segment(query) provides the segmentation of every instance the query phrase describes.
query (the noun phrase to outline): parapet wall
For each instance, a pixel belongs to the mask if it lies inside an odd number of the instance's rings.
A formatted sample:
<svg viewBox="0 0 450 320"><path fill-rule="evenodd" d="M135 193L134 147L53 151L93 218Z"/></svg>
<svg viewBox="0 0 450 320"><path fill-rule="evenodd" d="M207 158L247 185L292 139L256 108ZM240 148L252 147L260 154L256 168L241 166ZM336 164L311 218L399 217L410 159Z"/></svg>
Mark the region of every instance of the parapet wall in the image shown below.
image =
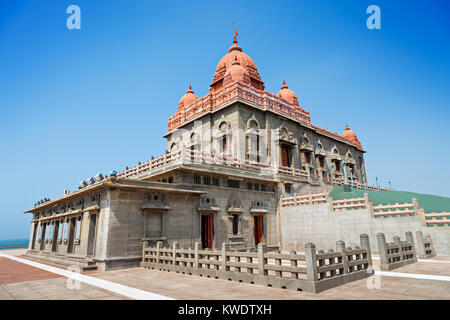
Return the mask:
<svg viewBox="0 0 450 320"><path fill-rule="evenodd" d="M299 249L309 242L314 242L319 249L332 247L338 239L346 239L348 246L356 246L359 242L359 235L365 233L369 235L372 252L378 253L377 234L382 232L389 238L411 231L415 235L416 231L421 231L425 235L430 235L437 255L450 256L450 230L449 226L441 227L425 227L423 219L420 215L379 217L375 218L370 208L334 211L332 202L328 199L325 203L285 206L281 206L280 213L281 235L281 246L283 250Z"/></svg>

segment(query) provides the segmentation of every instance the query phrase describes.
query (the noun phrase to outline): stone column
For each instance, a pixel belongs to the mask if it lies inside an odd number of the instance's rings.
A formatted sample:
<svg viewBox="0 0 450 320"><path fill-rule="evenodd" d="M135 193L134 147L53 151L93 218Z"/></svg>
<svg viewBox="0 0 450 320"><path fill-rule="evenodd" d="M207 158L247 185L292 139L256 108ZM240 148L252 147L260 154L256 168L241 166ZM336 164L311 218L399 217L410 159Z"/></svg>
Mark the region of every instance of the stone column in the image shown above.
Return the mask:
<svg viewBox="0 0 450 320"><path fill-rule="evenodd" d="M408 231L405 233L406 241L412 245L412 246L414 250L414 241L413 237L412 232Z"/></svg>
<svg viewBox="0 0 450 320"><path fill-rule="evenodd" d="M306 263L307 271L307 279L310 281L314 281L314 282L318 280L317 273L317 262L316 249L315 244L311 243L307 243L305 246Z"/></svg>
<svg viewBox="0 0 450 320"><path fill-rule="evenodd" d="M416 233L417 245L418 250L417 250L419 258L424 258L426 255L425 248L425 244L422 232L421 231L417 231Z"/></svg>
<svg viewBox="0 0 450 320"><path fill-rule="evenodd" d="M365 204L367 209L369 209L372 216L373 216L373 212L372 207L370 201L369 194L366 192L365 191L364 196Z"/></svg>
<svg viewBox="0 0 450 320"><path fill-rule="evenodd" d="M393 239L394 244L397 246L398 246L398 250L399 250L398 252L400 256L400 261L403 260L403 255L401 241L399 236L394 236Z"/></svg>
<svg viewBox="0 0 450 320"><path fill-rule="evenodd" d="M86 256L87 254L88 246L90 223L90 212L86 210L83 214L81 224L80 243L79 248L80 246L80 254Z"/></svg>
<svg viewBox="0 0 450 320"><path fill-rule="evenodd" d="M36 228L37 223L36 222L32 222L31 224L31 228L29 242L28 249L31 250L33 246L33 242L37 241L36 240L34 236Z"/></svg>
<svg viewBox="0 0 450 320"><path fill-rule="evenodd" d="M173 244L172 259L172 265L175 266L177 265L176 256L177 258L177 249L179 249L179 245L178 242L174 242Z"/></svg>
<svg viewBox="0 0 450 320"><path fill-rule="evenodd" d="M268 273L268 271L264 269L264 265L267 263L267 259L264 258L264 253L266 252L266 248L264 244L263 243L259 243L258 246L258 275L262 275L266 276Z"/></svg>
<svg viewBox="0 0 450 320"><path fill-rule="evenodd" d="M369 236L366 234L361 234L360 237L360 246L361 248L366 250L367 252L367 257L366 257L368 261L368 269L372 267L371 249L370 246Z"/></svg>
<svg viewBox="0 0 450 320"><path fill-rule="evenodd" d="M159 264L160 262L160 251L162 243L161 241L158 241L156 247L156 263Z"/></svg>
<svg viewBox="0 0 450 320"><path fill-rule="evenodd" d="M145 254L146 256L146 250L148 247L148 243L146 242L142 242L142 263L144 264L146 261Z"/></svg>
<svg viewBox="0 0 450 320"><path fill-rule="evenodd" d="M226 265L227 259L228 258L226 254L226 243L222 243L222 251L221 255L222 259L222 271L227 272L225 271L229 271L229 266Z"/></svg>
<svg viewBox="0 0 450 320"><path fill-rule="evenodd" d="M378 247L379 251L380 261L382 265L388 265L387 250L385 236L383 233L378 233L377 236Z"/></svg>
<svg viewBox="0 0 450 320"><path fill-rule="evenodd" d="M341 252L342 256L343 273L344 275L348 273L348 263L345 246L345 242L341 240L338 240L336 243L336 251Z"/></svg>
<svg viewBox="0 0 450 320"><path fill-rule="evenodd" d="M194 266L192 266L196 269L200 268L199 267L199 243L197 242L195 242L194 249L194 253L195 257L194 258Z"/></svg>

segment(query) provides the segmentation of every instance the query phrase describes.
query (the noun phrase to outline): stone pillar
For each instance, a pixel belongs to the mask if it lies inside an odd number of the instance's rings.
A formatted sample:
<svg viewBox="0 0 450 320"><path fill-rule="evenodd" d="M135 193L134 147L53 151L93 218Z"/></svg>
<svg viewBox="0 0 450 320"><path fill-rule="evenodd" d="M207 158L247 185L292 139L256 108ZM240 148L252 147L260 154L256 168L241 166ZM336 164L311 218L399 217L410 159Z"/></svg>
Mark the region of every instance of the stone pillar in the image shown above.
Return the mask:
<svg viewBox="0 0 450 320"><path fill-rule="evenodd" d="M221 252L222 260L222 271L229 271L229 266L226 265L227 260L226 249L226 243L222 243L222 254Z"/></svg>
<svg viewBox="0 0 450 320"><path fill-rule="evenodd" d="M364 196L365 204L367 209L369 209L372 216L373 216L374 212L373 211L372 206L370 202L370 198L368 193L366 192L365 191Z"/></svg>
<svg viewBox="0 0 450 320"><path fill-rule="evenodd" d="M267 263L267 259L264 258L264 253L266 252L266 248L264 244L263 243L259 243L258 246L258 274L260 275L264 275L264 276L268 274L268 271L264 269L264 265Z"/></svg>
<svg viewBox="0 0 450 320"><path fill-rule="evenodd" d="M369 236L366 234L360 234L360 246L361 248L366 250L367 252L367 257L366 257L368 261L368 268L371 268L372 266L371 250L370 245Z"/></svg>
<svg viewBox="0 0 450 320"><path fill-rule="evenodd" d="M341 240L338 240L336 243L336 250L337 252L341 252L342 256L343 273L344 275L348 273L348 263L345 246L345 242Z"/></svg>
<svg viewBox="0 0 450 320"><path fill-rule="evenodd" d="M414 240L412 234L412 232L408 231L405 233L406 241L411 244L412 244L413 248L414 246Z"/></svg>
<svg viewBox="0 0 450 320"><path fill-rule="evenodd" d="M186 162L185 159L186 158L187 158L189 162L190 161L190 157L186 157L186 147L184 143L182 145L180 159L180 160L176 162L178 162L182 163L182 164ZM173 155L172 156L173 158Z"/></svg>
<svg viewBox="0 0 450 320"><path fill-rule="evenodd" d="M297 260L290 260L290 266L293 267L297 267ZM298 273L291 273L291 278L294 279L298 279ZM297 253L293 250L291 250L290 253L291 255L295 255Z"/></svg>
<svg viewBox="0 0 450 320"><path fill-rule="evenodd" d="M417 249L418 255L421 259L422 258L426 256L425 248L425 244L422 232L421 231L417 231L416 233L417 245L418 251Z"/></svg>
<svg viewBox="0 0 450 320"><path fill-rule="evenodd" d="M159 264L160 262L160 251L162 243L161 241L158 241L156 247L156 263Z"/></svg>
<svg viewBox="0 0 450 320"><path fill-rule="evenodd" d="M194 256L195 254L194 261L194 265L193 267L197 269L199 268L199 243L197 242L195 242L194 249Z"/></svg>
<svg viewBox="0 0 450 320"><path fill-rule="evenodd" d="M378 247L379 251L380 261L382 265L388 265L387 250L385 236L383 233L378 233L377 236Z"/></svg>
<svg viewBox="0 0 450 320"><path fill-rule="evenodd" d="M90 225L90 213L89 211L85 211L82 216L81 226L80 241L80 254L83 255L87 255L88 246L88 242Z"/></svg>
<svg viewBox="0 0 450 320"><path fill-rule="evenodd" d="M317 273L317 262L316 249L315 244L311 243L307 243L305 246L306 263L307 271L307 279L310 281L314 281L314 282L318 280Z"/></svg>
<svg viewBox="0 0 450 320"><path fill-rule="evenodd" d="M399 250L398 252L400 256L400 261L403 260L403 255L401 241L399 236L394 236L393 239L394 244L397 246L398 246L398 250Z"/></svg>
<svg viewBox="0 0 450 320"><path fill-rule="evenodd" d="M177 265L177 261L176 260L177 254L176 250L179 249L179 245L178 242L174 242L173 244L172 257L172 265L175 266Z"/></svg>
<svg viewBox="0 0 450 320"><path fill-rule="evenodd" d="M146 261L145 257L146 253L146 248L148 248L148 244L145 240L143 243L142 241L142 263L145 263Z"/></svg>
<svg viewBox="0 0 450 320"><path fill-rule="evenodd" d="M31 229L30 233L28 249L31 250L33 246L33 242L37 241L35 240L37 239L34 239L34 236L36 228L37 223L36 222L32 222L31 225Z"/></svg>

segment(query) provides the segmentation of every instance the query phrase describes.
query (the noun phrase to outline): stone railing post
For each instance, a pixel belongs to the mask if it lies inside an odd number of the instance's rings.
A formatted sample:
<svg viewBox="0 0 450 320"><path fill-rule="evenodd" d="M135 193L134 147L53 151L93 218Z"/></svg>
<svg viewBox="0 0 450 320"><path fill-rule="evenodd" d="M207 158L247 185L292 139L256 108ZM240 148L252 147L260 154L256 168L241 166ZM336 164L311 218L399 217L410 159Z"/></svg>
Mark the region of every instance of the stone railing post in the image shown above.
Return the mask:
<svg viewBox="0 0 450 320"><path fill-rule="evenodd" d="M143 241L142 244L142 263L146 263L145 262L146 249L148 248L148 243L145 241Z"/></svg>
<svg viewBox="0 0 450 320"><path fill-rule="evenodd" d="M417 198L413 197L415 198L412 198L412 202L415 213L415 215L419 215L419 208L420 210L419 204Z"/></svg>
<svg viewBox="0 0 450 320"><path fill-rule="evenodd" d="M380 261L382 265L388 265L387 250L385 235L382 233L378 233L377 236L378 247L379 251Z"/></svg>
<svg viewBox="0 0 450 320"><path fill-rule="evenodd" d="M315 244L311 243L307 243L305 246L306 263L307 271L307 279L310 281L314 281L314 282L318 280L317 265L317 261L316 248Z"/></svg>
<svg viewBox="0 0 450 320"><path fill-rule="evenodd" d="M229 268L226 264L227 260L226 249L226 242L222 243L222 251L221 255L222 259L222 271L229 271Z"/></svg>
<svg viewBox="0 0 450 320"><path fill-rule="evenodd" d="M417 245L418 251L417 249L418 255L421 259L422 258L426 256L425 248L425 244L422 232L421 231L417 231L416 233Z"/></svg>
<svg viewBox="0 0 450 320"><path fill-rule="evenodd" d="M428 253L427 254L426 249L424 245L425 250L426 258L428 258L436 255L434 247L431 236L426 234L424 242L427 243L431 244L430 245L429 247L430 253Z"/></svg>
<svg viewBox="0 0 450 320"><path fill-rule="evenodd" d="M343 273L344 275L348 273L348 261L346 253L345 244L345 242L341 240L338 240L336 243L336 251L341 252L342 256Z"/></svg>
<svg viewBox="0 0 450 320"><path fill-rule="evenodd" d="M199 243L197 242L195 242L194 249L194 266L192 266L196 269L200 268L199 267Z"/></svg>
<svg viewBox="0 0 450 320"><path fill-rule="evenodd" d="M297 267L297 261L295 260L290 260L290 266L293 267ZM294 279L298 279L298 273L291 273L291 278ZM290 253L291 255L295 255L297 253L293 250L291 250Z"/></svg>
<svg viewBox="0 0 450 320"><path fill-rule="evenodd" d="M310 190L308 193L308 204L311 205L313 204L312 192Z"/></svg>
<svg viewBox="0 0 450 320"><path fill-rule="evenodd" d="M422 222L422 226L427 227L426 216L425 210L423 209L419 209L419 216Z"/></svg>
<svg viewBox="0 0 450 320"><path fill-rule="evenodd" d="M161 241L158 241L156 247L156 263L159 264L160 262L160 251L162 243Z"/></svg>
<svg viewBox="0 0 450 320"><path fill-rule="evenodd" d="M266 276L268 273L268 271L264 269L264 265L267 263L267 259L264 258L264 254L266 251L266 247L263 243L259 243L258 246L258 274Z"/></svg>
<svg viewBox="0 0 450 320"><path fill-rule="evenodd" d="M403 256L402 249L401 241L399 236L394 236L393 239L394 244L398 247L398 252L400 256L400 261L403 260Z"/></svg>
<svg viewBox="0 0 450 320"><path fill-rule="evenodd" d="M420 217L422 221L422 225L425 226L426 226L425 211L422 209L420 209L418 199L414 197L413 199L412 197L412 202L414 211L414 215Z"/></svg>
<svg viewBox="0 0 450 320"><path fill-rule="evenodd" d="M408 231L405 234L406 237L406 241L411 244L412 248L413 259L414 258L416 257L415 246L413 237L412 232Z"/></svg>
<svg viewBox="0 0 450 320"><path fill-rule="evenodd" d="M172 265L175 266L177 265L176 256L177 258L177 249L179 249L179 245L178 242L174 242L173 244L172 259Z"/></svg>
<svg viewBox="0 0 450 320"><path fill-rule="evenodd" d="M367 209L370 210L371 215L373 216L374 214L372 204L371 204L369 195L366 191L364 194L364 198L365 204Z"/></svg>
<svg viewBox="0 0 450 320"><path fill-rule="evenodd" d="M372 264L371 251L369 237L367 234L361 234L360 237L360 246L361 248L366 250L367 252L367 258L366 256L368 263L368 269L371 270Z"/></svg>

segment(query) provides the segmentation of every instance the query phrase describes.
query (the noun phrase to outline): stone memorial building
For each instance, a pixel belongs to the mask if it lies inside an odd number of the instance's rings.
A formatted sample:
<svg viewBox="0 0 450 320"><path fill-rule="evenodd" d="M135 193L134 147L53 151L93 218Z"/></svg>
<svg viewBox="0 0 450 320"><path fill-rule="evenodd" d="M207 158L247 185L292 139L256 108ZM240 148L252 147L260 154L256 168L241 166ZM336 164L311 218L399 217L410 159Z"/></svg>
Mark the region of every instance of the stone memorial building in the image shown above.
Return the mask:
<svg viewBox="0 0 450 320"><path fill-rule="evenodd" d="M195 242L200 242L203 248L220 248L225 242L231 250L252 250L262 241L270 248L281 247L280 196L313 192L325 192L335 185L350 184L360 187L365 185L364 151L354 132L347 126L342 134L333 133L311 123L310 113L302 107L296 95L284 81L278 94L267 92L255 63L240 47L235 37L232 45L218 64L207 95L198 98L190 86L179 102L175 114L168 119L167 148L164 155L118 173L112 172L107 178L100 175L82 182L79 189L52 200L43 199L27 212L33 214L28 255L36 259L67 265L77 265L85 270L97 268L101 270L137 266L141 257L142 243L162 241L166 246L178 241L181 247L193 247Z"/></svg>

